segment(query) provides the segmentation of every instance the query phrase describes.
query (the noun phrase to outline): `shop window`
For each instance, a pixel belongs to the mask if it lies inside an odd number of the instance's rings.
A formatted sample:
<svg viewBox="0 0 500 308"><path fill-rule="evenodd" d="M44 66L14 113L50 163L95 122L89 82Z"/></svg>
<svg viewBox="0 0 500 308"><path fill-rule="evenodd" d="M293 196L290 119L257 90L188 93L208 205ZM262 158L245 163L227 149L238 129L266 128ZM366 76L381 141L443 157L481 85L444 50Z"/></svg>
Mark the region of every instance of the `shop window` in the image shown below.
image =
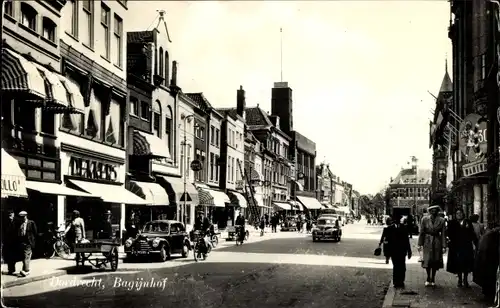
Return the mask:
<svg viewBox="0 0 500 308"><path fill-rule="evenodd" d="M105 137L106 142L108 142L112 144L116 144L117 142L116 135L115 137L115 132L113 126L113 121L110 115L110 118L108 126Z"/></svg>
<svg viewBox="0 0 500 308"><path fill-rule="evenodd" d="M153 120L153 124L152 131L153 129L153 134L160 138L161 138L161 105L159 101L155 101L153 105L153 114L152 112Z"/></svg>
<svg viewBox="0 0 500 308"><path fill-rule="evenodd" d="M28 131L36 131L35 124L35 108L23 101L15 101L14 104L15 111L14 112L14 124L20 126L23 130Z"/></svg>
<svg viewBox="0 0 500 308"><path fill-rule="evenodd" d="M21 23L25 26L34 31L36 31L36 27L37 11L31 6L25 2L21 2Z"/></svg>
<svg viewBox="0 0 500 308"><path fill-rule="evenodd" d="M4 1L4 11L6 15L13 17L13 5L12 1Z"/></svg>
<svg viewBox="0 0 500 308"><path fill-rule="evenodd" d="M88 136L92 137L96 137L98 132L98 124L95 117L94 110L90 109L89 114L87 119L87 123L85 131Z"/></svg>
<svg viewBox="0 0 500 308"><path fill-rule="evenodd" d="M138 116L139 114L139 103L136 97L130 97L129 107L130 107L129 113L133 115Z"/></svg>
<svg viewBox="0 0 500 308"><path fill-rule="evenodd" d="M72 115L68 113L64 113L63 115L62 113L61 123L61 127L72 131L77 129L72 119Z"/></svg>
<svg viewBox="0 0 500 308"><path fill-rule="evenodd" d="M170 74L170 66L169 55L168 51L165 51L165 56L164 60L165 64L165 85L168 86L169 86L170 80L169 78Z"/></svg>
<svg viewBox="0 0 500 308"><path fill-rule="evenodd" d="M140 106L140 117L145 120L148 121L150 120L151 114L151 110L149 102L141 101Z"/></svg>
<svg viewBox="0 0 500 308"><path fill-rule="evenodd" d="M70 0L66 2L69 7L66 11L69 15L69 19L71 23L70 33L73 37L78 38L78 11L79 7L78 5L79 1L74 0Z"/></svg>
<svg viewBox="0 0 500 308"><path fill-rule="evenodd" d="M109 60L110 56L110 9L105 4L101 2L101 30L103 37L101 38L103 45L103 52L102 56Z"/></svg>
<svg viewBox="0 0 500 308"><path fill-rule="evenodd" d="M56 31L56 24L50 19L46 17L43 17L43 32L42 34L44 38L50 41L55 42L56 36L55 37Z"/></svg>
<svg viewBox="0 0 500 308"><path fill-rule="evenodd" d="M159 64L158 71L160 72L158 72L160 76L163 76L163 64L164 66L163 59L163 49L161 46L159 49Z"/></svg>
<svg viewBox="0 0 500 308"><path fill-rule="evenodd" d="M42 178L45 180L52 180L52 181L56 179L55 174L56 176L55 172L43 172L42 174Z"/></svg>
<svg viewBox="0 0 500 308"><path fill-rule="evenodd" d="M173 145L172 120L172 109L169 105L166 110L165 121L165 134L169 150L173 155Z"/></svg>
<svg viewBox="0 0 500 308"><path fill-rule="evenodd" d="M41 171L35 170L28 170L27 175L28 178L41 179L41 173L42 175Z"/></svg>
<svg viewBox="0 0 500 308"><path fill-rule="evenodd" d="M41 128L43 133L54 135L55 133L55 116L53 113L47 112L46 112L42 110L42 126Z"/></svg>

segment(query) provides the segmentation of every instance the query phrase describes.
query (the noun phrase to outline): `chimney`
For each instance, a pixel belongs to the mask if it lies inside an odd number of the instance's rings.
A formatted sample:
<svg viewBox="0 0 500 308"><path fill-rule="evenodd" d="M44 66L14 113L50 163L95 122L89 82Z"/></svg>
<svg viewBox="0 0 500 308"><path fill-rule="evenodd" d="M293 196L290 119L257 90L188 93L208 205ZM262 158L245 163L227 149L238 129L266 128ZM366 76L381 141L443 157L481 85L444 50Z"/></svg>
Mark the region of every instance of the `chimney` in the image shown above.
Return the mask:
<svg viewBox="0 0 500 308"><path fill-rule="evenodd" d="M173 86L177 86L177 61L173 60L175 61L172 61L172 75L170 84Z"/></svg>
<svg viewBox="0 0 500 308"><path fill-rule="evenodd" d="M245 118L246 101L245 96L245 91L241 85L239 90L237 90L237 106L236 110L238 115L239 115L243 118Z"/></svg>

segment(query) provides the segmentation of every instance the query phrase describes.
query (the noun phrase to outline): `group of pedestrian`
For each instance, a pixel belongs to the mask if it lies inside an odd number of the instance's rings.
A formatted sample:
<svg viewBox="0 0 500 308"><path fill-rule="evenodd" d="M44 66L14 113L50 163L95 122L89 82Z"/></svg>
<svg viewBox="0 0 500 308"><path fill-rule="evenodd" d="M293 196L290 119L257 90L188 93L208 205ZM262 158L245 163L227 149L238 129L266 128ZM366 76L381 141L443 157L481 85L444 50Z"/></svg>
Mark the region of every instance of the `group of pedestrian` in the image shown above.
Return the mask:
<svg viewBox="0 0 500 308"><path fill-rule="evenodd" d="M421 256L421 265L426 271L427 277L424 286L436 286L436 274L439 270L444 268L444 254L448 251L446 270L458 276L457 287L469 287L469 274L473 272L474 262L479 240L484 233L484 227L480 224L478 215L472 215L470 219L466 218L463 209L457 209L453 218L449 222L441 214L441 207L435 203L427 209L427 214L421 220L417 246ZM401 217L387 218L387 226L383 231L379 246L383 246L386 264L392 259L393 267L393 279L395 288L404 288L405 273L406 269L405 262L406 257L411 258L412 254L410 242L411 227L401 223Z"/></svg>
<svg viewBox="0 0 500 308"><path fill-rule="evenodd" d="M9 210L8 219L3 225L2 239L3 249L2 247L4 261L8 264L8 275L14 275L16 271L16 263L21 260L23 264L22 269L19 273L19 277L27 277L30 273L30 265L33 249L35 248L36 240L38 234L35 222L29 219L26 211L22 211L18 213L18 217L15 217L15 213Z"/></svg>

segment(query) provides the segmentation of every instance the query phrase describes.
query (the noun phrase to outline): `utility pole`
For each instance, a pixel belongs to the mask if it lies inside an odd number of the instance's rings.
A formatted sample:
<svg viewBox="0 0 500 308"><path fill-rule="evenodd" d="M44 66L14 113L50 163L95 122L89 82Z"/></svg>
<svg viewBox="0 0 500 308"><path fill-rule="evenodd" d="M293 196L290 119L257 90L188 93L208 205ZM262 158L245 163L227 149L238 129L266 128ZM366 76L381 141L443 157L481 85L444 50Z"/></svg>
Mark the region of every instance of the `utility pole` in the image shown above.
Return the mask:
<svg viewBox="0 0 500 308"><path fill-rule="evenodd" d="M184 134L182 146L184 147L184 157L183 162L182 162L184 166L183 183L183 207L179 213L181 216L181 220L185 224L187 224L187 217L185 217L185 214L187 206L187 178L189 174L188 158L187 147L188 149L187 138L187 132L186 127L187 123L190 119L194 117L194 115L181 115L181 119L182 119L184 123L184 127L183 128Z"/></svg>

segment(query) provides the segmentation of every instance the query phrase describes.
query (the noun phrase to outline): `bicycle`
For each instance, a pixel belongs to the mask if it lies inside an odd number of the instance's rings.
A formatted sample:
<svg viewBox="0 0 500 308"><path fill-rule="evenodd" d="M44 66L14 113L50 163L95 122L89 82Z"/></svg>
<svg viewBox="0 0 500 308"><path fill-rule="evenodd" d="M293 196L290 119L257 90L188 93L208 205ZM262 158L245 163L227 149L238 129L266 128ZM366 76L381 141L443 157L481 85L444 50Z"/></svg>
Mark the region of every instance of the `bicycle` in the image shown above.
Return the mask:
<svg viewBox="0 0 500 308"><path fill-rule="evenodd" d="M65 241L64 231L60 231L56 232L52 231L52 235L51 238L45 241L46 245L46 250L44 251L44 255L47 259L51 259L57 254L61 258L68 259L71 254L71 250L69 245Z"/></svg>

